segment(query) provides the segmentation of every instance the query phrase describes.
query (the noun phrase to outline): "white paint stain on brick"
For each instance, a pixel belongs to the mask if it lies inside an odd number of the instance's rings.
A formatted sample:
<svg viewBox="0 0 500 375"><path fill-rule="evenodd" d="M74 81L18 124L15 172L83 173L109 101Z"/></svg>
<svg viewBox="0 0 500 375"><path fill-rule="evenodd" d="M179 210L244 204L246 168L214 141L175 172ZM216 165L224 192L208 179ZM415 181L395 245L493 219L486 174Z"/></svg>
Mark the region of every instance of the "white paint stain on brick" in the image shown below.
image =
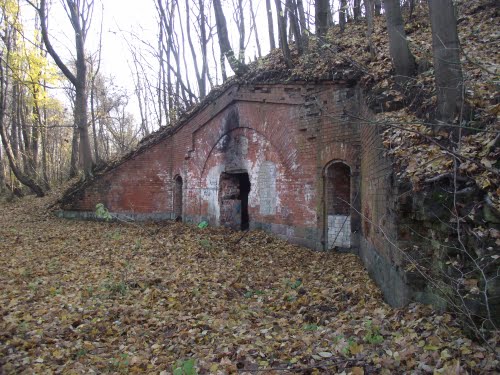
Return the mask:
<svg viewBox="0 0 500 375"><path fill-rule="evenodd" d="M350 238L351 232L351 220L350 215L328 215L328 231L327 240L328 249L335 247L349 248L351 244Z"/></svg>
<svg viewBox="0 0 500 375"><path fill-rule="evenodd" d="M277 169L275 164L269 161L264 161L260 166L258 176L258 185L260 212L261 215L274 215L276 212L277 195L276 186Z"/></svg>

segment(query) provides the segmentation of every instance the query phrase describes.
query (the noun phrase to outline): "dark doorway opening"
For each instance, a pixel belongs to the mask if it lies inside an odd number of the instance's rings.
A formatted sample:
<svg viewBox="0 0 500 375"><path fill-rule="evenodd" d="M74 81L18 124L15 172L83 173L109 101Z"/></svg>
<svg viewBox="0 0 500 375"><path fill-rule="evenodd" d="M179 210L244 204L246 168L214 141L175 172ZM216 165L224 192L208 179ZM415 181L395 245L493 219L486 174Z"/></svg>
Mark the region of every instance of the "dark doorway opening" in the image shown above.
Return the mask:
<svg viewBox="0 0 500 375"><path fill-rule="evenodd" d="M338 248L351 248L351 188L351 176L350 167L346 164L340 161L336 161L327 166L324 177L325 199L325 239L327 249Z"/></svg>
<svg viewBox="0 0 500 375"><path fill-rule="evenodd" d="M220 213L220 224L236 230L247 230L249 226L248 197L251 189L251 185L248 173L245 172L241 173L221 173L219 191Z"/></svg>
<svg viewBox="0 0 500 375"><path fill-rule="evenodd" d="M183 204L182 200L183 185L183 181L181 176L176 176L174 182L173 201L173 205L174 217L176 221L182 221L182 208Z"/></svg>

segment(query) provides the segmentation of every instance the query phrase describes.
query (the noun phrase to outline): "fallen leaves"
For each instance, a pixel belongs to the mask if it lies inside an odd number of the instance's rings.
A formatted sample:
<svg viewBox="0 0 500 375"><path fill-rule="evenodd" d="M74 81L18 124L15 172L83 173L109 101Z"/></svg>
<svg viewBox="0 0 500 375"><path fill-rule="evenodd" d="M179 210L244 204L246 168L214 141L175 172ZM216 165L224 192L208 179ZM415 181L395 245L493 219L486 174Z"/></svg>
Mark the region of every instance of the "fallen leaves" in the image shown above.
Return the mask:
<svg viewBox="0 0 500 375"><path fill-rule="evenodd" d="M313 252L270 237L262 232L252 232L234 246L240 234L220 228L199 228L176 223L152 224L142 227L103 223L66 221L46 216L41 201L28 198L26 202L2 207L0 215L0 316L0 364L4 373L45 372L81 373L91 371L102 373L171 373L179 368L194 369L199 373L227 373L279 369L279 374L294 371L357 374L390 371L407 372L430 371L463 373L473 370L492 371L499 365L489 351L465 338L450 315L441 315L424 306L413 305L401 310L391 309L382 300L380 292L368 277L357 257L349 254ZM156 233L153 238L146 229Z"/></svg>

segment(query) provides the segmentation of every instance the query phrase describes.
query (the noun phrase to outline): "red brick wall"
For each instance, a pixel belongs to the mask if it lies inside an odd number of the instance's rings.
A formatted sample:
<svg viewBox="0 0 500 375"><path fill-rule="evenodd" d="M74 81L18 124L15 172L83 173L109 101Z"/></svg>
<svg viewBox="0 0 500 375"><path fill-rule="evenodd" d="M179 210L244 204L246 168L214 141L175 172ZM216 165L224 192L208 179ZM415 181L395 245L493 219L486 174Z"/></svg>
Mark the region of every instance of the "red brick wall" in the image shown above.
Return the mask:
<svg viewBox="0 0 500 375"><path fill-rule="evenodd" d="M385 163L375 128L360 128L358 121L347 115L361 113L358 89L326 83L325 84L233 86L187 121L170 137L97 179L66 209L78 211L94 211L96 203L103 203L113 213L159 214L174 218L174 176L181 176L183 183L183 217L194 221L204 219L215 225L219 224L218 187L221 173L245 172L249 174L251 185L248 206L251 228L263 228L300 243L321 249L325 230L325 167L334 161L341 161L351 168L351 177L349 189L353 232L363 231L374 243L380 243L380 237L368 220L362 219L357 212L380 222L384 220L384 188L389 168Z"/></svg>
<svg viewBox="0 0 500 375"><path fill-rule="evenodd" d="M398 241L397 228L397 189L394 179L394 174L391 160L386 157L381 135L384 129L380 126L368 121L361 128L360 132L362 145L361 160L361 194L362 198L361 213L361 224L363 236L371 247L375 248L379 255L383 257L388 261L397 265L402 263L402 254L395 247ZM371 120L371 113L365 106L361 106L360 116L364 118Z"/></svg>

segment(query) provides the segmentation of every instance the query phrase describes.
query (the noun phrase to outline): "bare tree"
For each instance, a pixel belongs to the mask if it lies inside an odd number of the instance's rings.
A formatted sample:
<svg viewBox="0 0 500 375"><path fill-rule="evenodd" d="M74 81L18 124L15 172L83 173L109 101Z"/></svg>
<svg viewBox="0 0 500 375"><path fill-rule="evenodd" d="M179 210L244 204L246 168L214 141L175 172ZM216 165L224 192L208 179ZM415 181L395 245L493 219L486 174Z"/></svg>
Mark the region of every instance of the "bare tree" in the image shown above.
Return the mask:
<svg viewBox="0 0 500 375"><path fill-rule="evenodd" d="M415 59L409 48L404 29L403 18L402 18L399 0L384 0L384 7L386 16L387 28L389 37L390 51L392 63L395 69L396 79L399 81L404 81L409 77L413 76L416 68Z"/></svg>
<svg viewBox="0 0 500 375"><path fill-rule="evenodd" d="M47 22L47 7L46 0L40 0L40 5L39 7L27 0L37 11L40 18L42 35L45 46L48 52L51 56L64 75L71 83L74 87L75 91L75 106L74 110L75 126L78 128L80 141L79 144L80 157L83 165L83 169L86 176L91 175L94 164L92 156L88 127L88 115L87 92L88 85L87 64L85 44L92 18L94 4L92 0L65 0L65 9L73 29L75 40L76 59L75 63L76 69L76 74L73 73L62 60L53 47L49 37Z"/></svg>
<svg viewBox="0 0 500 375"><path fill-rule="evenodd" d="M235 19L239 34L239 46L238 59L241 63L245 64L245 33L246 35L245 20L243 6L243 0L236 0L237 2L236 6L237 10L234 14L235 15Z"/></svg>
<svg viewBox="0 0 500 375"><path fill-rule="evenodd" d="M460 50L454 4L452 0L429 0L429 7L432 31L433 47L433 57L438 103L438 120L449 123L453 121L461 104L463 93L463 80L460 59Z"/></svg>
<svg viewBox="0 0 500 375"><path fill-rule="evenodd" d="M3 160L3 156L2 145L0 142L0 197L4 193L6 189L5 178L5 168Z"/></svg>
<svg viewBox="0 0 500 375"><path fill-rule="evenodd" d="M354 21L358 21L361 16L361 0L353 0L353 15Z"/></svg>
<svg viewBox="0 0 500 375"><path fill-rule="evenodd" d="M347 11L347 0L340 0L339 19L339 24L341 33L343 33L345 29L345 26L347 21L346 17Z"/></svg>
<svg viewBox="0 0 500 375"><path fill-rule="evenodd" d="M45 192L43 186L37 181L36 172L38 153L39 129L40 121L38 108L39 96L43 90L40 86L38 70L35 77L31 77L29 73L24 72L30 64L29 57L24 65L19 63L20 58L14 58L14 55L23 55L22 46L17 44L18 38L22 33L20 10L19 6L7 7L4 2L0 7L0 21L2 25L0 39L2 43L0 50L0 136L2 145L7 158L10 169L20 183L28 187L38 196L43 196ZM12 120L11 135L15 142L10 142L7 126L7 113L10 107L15 108L10 117ZM32 104L28 104L28 96L32 97ZM34 117L34 122L28 119ZM19 146L21 152L16 151ZM3 163L1 172L3 177ZM1 180L2 187L5 181ZM19 158L21 154L21 166Z"/></svg>
<svg viewBox="0 0 500 375"><path fill-rule="evenodd" d="M309 46L309 28L308 23L306 19L305 14L303 2L302 0L296 0L296 7L298 12L300 24L301 33L302 37L302 43L304 50L308 50Z"/></svg>
<svg viewBox="0 0 500 375"><path fill-rule="evenodd" d="M274 24L272 15L271 0L266 0L266 9L268 24L269 37L271 50L275 49L276 47L274 36Z"/></svg>
<svg viewBox="0 0 500 375"><path fill-rule="evenodd" d="M277 13L279 37L279 41L280 47L283 53L284 59L287 66L290 67L291 65L291 56L287 38L287 32L286 19L281 4L281 0L275 0L275 4Z"/></svg>
<svg viewBox="0 0 500 375"><path fill-rule="evenodd" d="M190 49L196 76L198 84L198 88L200 99L203 99L206 95L207 90L206 83L208 66L207 51L208 40L207 36L205 15L204 0L198 0L198 8L199 12L196 18L196 23L199 33L199 45L201 48L201 72L200 70L195 46L192 39L191 30L191 20L190 18L191 8L188 0L186 0L186 29L188 38L188 42Z"/></svg>
<svg viewBox="0 0 500 375"><path fill-rule="evenodd" d="M374 20L373 11L373 0L364 0L366 18L367 22L367 36L369 45L370 53L372 60L375 59L376 51L375 52L375 47L373 41Z"/></svg>
<svg viewBox="0 0 500 375"><path fill-rule="evenodd" d="M315 23L316 35L321 38L325 37L328 27L328 12L330 7L329 0L316 0L315 5Z"/></svg>
<svg viewBox="0 0 500 375"><path fill-rule="evenodd" d="M301 31L299 23L299 17L296 2L295 0L287 0L286 5L289 11L290 19L290 28L293 34L299 56L304 52L303 43L303 39L301 35Z"/></svg>
<svg viewBox="0 0 500 375"><path fill-rule="evenodd" d="M263 56L262 55L259 37L258 32L258 28L256 20L255 13L253 6L253 2L251 0L249 3L250 7L250 11L252 22L253 29L255 38L258 56L259 58Z"/></svg>
<svg viewBox="0 0 500 375"><path fill-rule="evenodd" d="M234 52L231 46L229 41L226 21L222 8L220 0L213 0L214 11L216 20L217 27L217 31L221 53L227 60L232 69L237 76L241 76L248 71L248 67L245 64L235 57Z"/></svg>
<svg viewBox="0 0 500 375"><path fill-rule="evenodd" d="M90 97L91 117L93 138L94 148L94 153L96 162L98 163L100 159L99 153L99 149L98 144L99 144L98 135L96 129L96 118L95 107L96 87L95 82L96 78L99 73L101 64L102 46L102 38L103 22L103 18L101 18L101 23L99 37L99 45L96 59L92 58L90 64L91 75L90 84ZM103 7L102 5L101 11L103 11Z"/></svg>

